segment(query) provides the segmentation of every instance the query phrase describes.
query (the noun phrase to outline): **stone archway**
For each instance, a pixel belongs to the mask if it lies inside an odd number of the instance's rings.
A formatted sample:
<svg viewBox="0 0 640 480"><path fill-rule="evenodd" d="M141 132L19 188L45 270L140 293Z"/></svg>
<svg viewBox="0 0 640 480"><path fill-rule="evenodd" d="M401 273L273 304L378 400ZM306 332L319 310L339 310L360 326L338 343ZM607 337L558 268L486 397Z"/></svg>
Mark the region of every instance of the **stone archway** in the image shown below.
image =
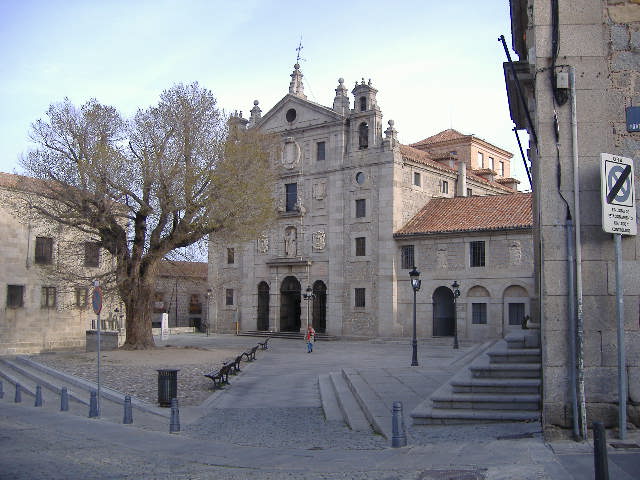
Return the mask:
<svg viewBox="0 0 640 480"><path fill-rule="evenodd" d="M453 294L450 288L442 286L436 289L433 294L433 337L448 336L454 336L454 301Z"/></svg>
<svg viewBox="0 0 640 480"><path fill-rule="evenodd" d="M257 330L261 331L265 331L269 330L269 314L270 292L270 286L265 282L263 281L258 284L258 293L257 316Z"/></svg>
<svg viewBox="0 0 640 480"><path fill-rule="evenodd" d="M301 285L297 278L293 276L287 276L282 282L280 291L281 295L280 314L280 331L289 331L296 332L300 331L301 325Z"/></svg>
<svg viewBox="0 0 640 480"><path fill-rule="evenodd" d="M313 283L313 316L312 325L316 332L321 333L326 333L326 308L327 288L324 282L320 280Z"/></svg>

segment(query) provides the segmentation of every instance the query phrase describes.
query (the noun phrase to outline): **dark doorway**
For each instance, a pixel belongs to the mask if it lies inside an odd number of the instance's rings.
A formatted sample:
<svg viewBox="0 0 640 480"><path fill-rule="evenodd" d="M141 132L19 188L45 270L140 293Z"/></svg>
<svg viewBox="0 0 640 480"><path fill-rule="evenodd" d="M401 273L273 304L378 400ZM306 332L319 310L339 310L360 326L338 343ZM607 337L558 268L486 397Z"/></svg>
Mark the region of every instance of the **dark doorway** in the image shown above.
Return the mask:
<svg viewBox="0 0 640 480"><path fill-rule="evenodd" d="M443 286L436 289L433 295L433 337L446 336L454 336L454 311L453 292L448 288Z"/></svg>
<svg viewBox="0 0 640 480"><path fill-rule="evenodd" d="M259 283L258 288L258 295L257 318L257 330L262 331L267 331L269 328L269 314L270 288L268 284L264 281Z"/></svg>
<svg viewBox="0 0 640 480"><path fill-rule="evenodd" d="M326 293L327 289L325 283L319 280L313 284L313 292L314 296L313 301L313 319L312 324L317 333L326 333Z"/></svg>
<svg viewBox="0 0 640 480"><path fill-rule="evenodd" d="M301 286L299 281L294 276L288 276L283 281L281 287L280 326L280 331L300 331L301 325Z"/></svg>

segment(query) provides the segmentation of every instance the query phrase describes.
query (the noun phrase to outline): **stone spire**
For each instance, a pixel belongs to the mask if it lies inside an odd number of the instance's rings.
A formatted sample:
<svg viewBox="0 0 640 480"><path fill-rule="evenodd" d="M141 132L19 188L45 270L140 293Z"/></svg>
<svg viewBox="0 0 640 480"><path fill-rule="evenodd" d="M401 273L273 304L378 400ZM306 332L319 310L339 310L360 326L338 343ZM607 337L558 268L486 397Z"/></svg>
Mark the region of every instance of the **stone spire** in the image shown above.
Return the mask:
<svg viewBox="0 0 640 480"><path fill-rule="evenodd" d="M249 127L252 127L257 124L261 117L261 112L262 112L258 105L260 105L259 104L258 100L254 100L253 105L254 103L254 106L250 111Z"/></svg>
<svg viewBox="0 0 640 480"><path fill-rule="evenodd" d="M289 89L289 93L304 99L308 98L304 93L304 87L302 81L303 75L300 70L300 66L297 62L294 66L294 72L290 75L292 79L290 83Z"/></svg>
<svg viewBox="0 0 640 480"><path fill-rule="evenodd" d="M333 110L340 114L345 115L349 113L350 107L350 101L348 95L348 90L344 85L344 81L343 77L338 79L339 85L335 90L336 94L333 104Z"/></svg>

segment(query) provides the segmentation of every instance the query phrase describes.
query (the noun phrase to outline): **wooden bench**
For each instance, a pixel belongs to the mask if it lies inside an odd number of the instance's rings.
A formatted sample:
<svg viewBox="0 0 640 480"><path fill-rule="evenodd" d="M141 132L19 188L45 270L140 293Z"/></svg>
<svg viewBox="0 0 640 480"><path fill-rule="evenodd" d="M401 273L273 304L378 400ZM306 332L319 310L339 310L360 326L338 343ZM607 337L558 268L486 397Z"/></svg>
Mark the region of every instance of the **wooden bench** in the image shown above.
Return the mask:
<svg viewBox="0 0 640 480"><path fill-rule="evenodd" d="M259 342L258 344L261 348L263 350L267 350L268 348L268 343L271 337L267 337L264 342Z"/></svg>
<svg viewBox="0 0 640 480"><path fill-rule="evenodd" d="M225 384L229 384L228 380L228 376L230 372L232 364L224 364L220 369L216 370L204 375L205 377L210 378L213 382L215 387L221 388Z"/></svg>
<svg viewBox="0 0 640 480"><path fill-rule="evenodd" d="M242 356L247 358L245 359L248 361L252 361L256 359L256 352L260 345L256 345L242 354Z"/></svg>
<svg viewBox="0 0 640 480"><path fill-rule="evenodd" d="M241 372L240 365L242 358L243 354L237 355L234 359L226 361L223 365L228 366L229 370L229 373L233 375L237 375L238 372Z"/></svg>

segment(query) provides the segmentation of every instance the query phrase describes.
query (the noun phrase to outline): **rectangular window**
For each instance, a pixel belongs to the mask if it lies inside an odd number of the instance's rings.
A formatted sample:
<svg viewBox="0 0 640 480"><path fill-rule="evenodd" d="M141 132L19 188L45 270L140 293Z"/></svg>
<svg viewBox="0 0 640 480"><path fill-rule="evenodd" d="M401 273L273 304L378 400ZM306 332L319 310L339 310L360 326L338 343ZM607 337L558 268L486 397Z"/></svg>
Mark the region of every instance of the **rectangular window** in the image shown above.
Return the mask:
<svg viewBox="0 0 640 480"><path fill-rule="evenodd" d="M441 185L441 189L443 194L447 194L448 192L448 182L443 180Z"/></svg>
<svg viewBox="0 0 640 480"><path fill-rule="evenodd" d="M365 288L355 288L354 295L354 306L358 308L364 308L366 303L365 300Z"/></svg>
<svg viewBox="0 0 640 480"><path fill-rule="evenodd" d="M100 251L100 244L96 242L84 242L84 267L99 267Z"/></svg>
<svg viewBox="0 0 640 480"><path fill-rule="evenodd" d="M366 217L366 199L356 199L355 202L355 217L358 218L362 218Z"/></svg>
<svg viewBox="0 0 640 480"><path fill-rule="evenodd" d="M321 142L317 142L317 155L316 157L318 161L322 161L325 160L325 142L323 141Z"/></svg>
<svg viewBox="0 0 640 480"><path fill-rule="evenodd" d="M225 294L225 305L229 306L234 305L234 290L232 289L226 289Z"/></svg>
<svg viewBox="0 0 640 480"><path fill-rule="evenodd" d="M504 161L499 161L499 170L498 172L500 176L504 176Z"/></svg>
<svg viewBox="0 0 640 480"><path fill-rule="evenodd" d="M53 238L49 237L36 237L35 256L35 264L51 264L53 256Z"/></svg>
<svg viewBox="0 0 640 480"><path fill-rule="evenodd" d="M525 314L525 303L509 303L508 305L509 325L522 325Z"/></svg>
<svg viewBox="0 0 640 480"><path fill-rule="evenodd" d="M485 241L471 241L470 244L470 267L485 267Z"/></svg>
<svg viewBox="0 0 640 480"><path fill-rule="evenodd" d="M286 198L286 205L285 209L287 213L288 212L296 211L297 201L297 183L292 183L290 184L285 184Z"/></svg>
<svg viewBox="0 0 640 480"><path fill-rule="evenodd" d="M227 264L234 264L235 262L235 253L234 248L227 248Z"/></svg>
<svg viewBox="0 0 640 480"><path fill-rule="evenodd" d="M358 237L356 238L355 239L355 255L358 256L365 256L366 254L366 237Z"/></svg>
<svg viewBox="0 0 640 480"><path fill-rule="evenodd" d="M19 308L23 307L24 303L24 286L20 285L7 285L7 307L12 308Z"/></svg>
<svg viewBox="0 0 640 480"><path fill-rule="evenodd" d="M56 287L51 287L43 286L41 290L41 308L54 308L56 305Z"/></svg>
<svg viewBox="0 0 640 480"><path fill-rule="evenodd" d="M411 269L415 266L414 251L414 245L407 245L401 247L401 269Z"/></svg>
<svg viewBox="0 0 640 480"><path fill-rule="evenodd" d="M82 287L75 287L75 303L76 307L81 308L86 308L88 303L88 288Z"/></svg>
<svg viewBox="0 0 640 480"><path fill-rule="evenodd" d="M419 172L414 172L414 175L413 182L415 186L421 186L421 176Z"/></svg>
<svg viewBox="0 0 640 480"><path fill-rule="evenodd" d="M487 324L487 303L472 303L472 324Z"/></svg>
<svg viewBox="0 0 640 480"><path fill-rule="evenodd" d="M477 158L478 164L478 168L484 168L484 156L482 152L478 152L478 156Z"/></svg>
<svg viewBox="0 0 640 480"><path fill-rule="evenodd" d="M473 195L472 189L471 188L467 188L467 196L470 197Z"/></svg>
<svg viewBox="0 0 640 480"><path fill-rule="evenodd" d="M494 158L492 157L488 157L488 168L492 170L494 170Z"/></svg>

